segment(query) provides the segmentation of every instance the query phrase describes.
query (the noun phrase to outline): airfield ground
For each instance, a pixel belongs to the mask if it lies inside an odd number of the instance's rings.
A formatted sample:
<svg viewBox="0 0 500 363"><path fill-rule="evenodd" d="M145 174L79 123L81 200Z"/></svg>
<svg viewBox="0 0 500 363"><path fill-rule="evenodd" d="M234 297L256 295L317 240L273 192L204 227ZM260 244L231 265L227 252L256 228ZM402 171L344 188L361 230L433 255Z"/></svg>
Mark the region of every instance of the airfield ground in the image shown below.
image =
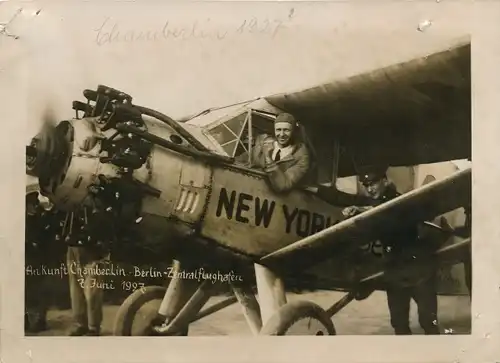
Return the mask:
<svg viewBox="0 0 500 363"><path fill-rule="evenodd" d="M385 294L381 292L376 292L364 301L354 301L334 317L333 321L339 335L389 335L393 333L390 326ZM251 334L247 326L239 305L235 304L227 308L192 324L188 335L195 336L217 336L221 335L242 336ZM469 334L471 329L470 301L468 296L439 296L439 315L440 325L443 333L460 334ZM49 330L36 334L40 336L63 336L71 324L71 312L67 310L51 310L48 314L48 322ZM288 301L300 299L310 300L325 308L329 307L333 302L342 297L344 293L320 291L311 293L297 294L289 294ZM104 309L104 319L102 329L102 335L112 335L112 328L118 305L106 305ZM412 301L411 314L411 325L415 334L423 334L419 327L417 313L415 305ZM213 298L209 303L210 305L221 298Z"/></svg>

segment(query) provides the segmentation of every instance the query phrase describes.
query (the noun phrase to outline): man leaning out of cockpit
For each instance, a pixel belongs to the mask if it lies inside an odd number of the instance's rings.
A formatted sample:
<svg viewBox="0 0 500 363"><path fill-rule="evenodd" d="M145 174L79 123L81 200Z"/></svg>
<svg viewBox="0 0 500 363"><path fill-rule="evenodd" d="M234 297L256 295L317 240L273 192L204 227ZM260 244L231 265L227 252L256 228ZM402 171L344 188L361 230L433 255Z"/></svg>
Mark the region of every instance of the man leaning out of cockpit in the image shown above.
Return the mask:
<svg viewBox="0 0 500 363"><path fill-rule="evenodd" d="M266 134L260 135L256 138L255 145L252 151L252 160L255 167L263 168L268 177L268 180L273 190L277 192L287 192L294 188L304 180L308 173L310 165L310 155L309 151L304 143L299 141L298 134L298 126L296 120L291 114L285 113L280 113L275 120L274 125L275 134L274 137Z"/></svg>

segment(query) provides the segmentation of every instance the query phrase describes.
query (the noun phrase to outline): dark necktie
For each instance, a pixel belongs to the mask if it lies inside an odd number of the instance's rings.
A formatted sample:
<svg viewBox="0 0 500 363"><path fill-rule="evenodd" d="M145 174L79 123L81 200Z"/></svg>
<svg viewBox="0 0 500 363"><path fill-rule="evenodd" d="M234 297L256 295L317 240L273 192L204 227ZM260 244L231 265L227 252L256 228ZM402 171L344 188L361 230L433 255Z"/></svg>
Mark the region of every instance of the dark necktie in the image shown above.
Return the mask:
<svg viewBox="0 0 500 363"><path fill-rule="evenodd" d="M275 161L279 161L280 159L281 150L280 148L276 154L274 162Z"/></svg>

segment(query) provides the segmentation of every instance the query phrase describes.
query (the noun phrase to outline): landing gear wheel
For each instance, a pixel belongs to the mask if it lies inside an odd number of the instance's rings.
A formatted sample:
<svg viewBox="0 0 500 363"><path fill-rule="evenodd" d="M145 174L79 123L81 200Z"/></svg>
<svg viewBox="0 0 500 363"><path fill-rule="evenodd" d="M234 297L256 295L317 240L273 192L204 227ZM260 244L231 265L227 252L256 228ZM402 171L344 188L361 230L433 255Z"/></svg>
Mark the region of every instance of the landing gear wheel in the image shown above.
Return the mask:
<svg viewBox="0 0 500 363"><path fill-rule="evenodd" d="M282 306L271 318L262 329L259 335L336 335L336 331L332 322L326 311L319 306L309 301L297 301L290 302Z"/></svg>
<svg viewBox="0 0 500 363"><path fill-rule="evenodd" d="M166 292L166 288L161 286L148 286L137 290L128 296L120 307L116 315L113 333L114 336L145 336L154 335L151 329L152 324L161 324L163 319L158 316L158 310ZM188 326L184 330L174 335L183 336L188 336Z"/></svg>

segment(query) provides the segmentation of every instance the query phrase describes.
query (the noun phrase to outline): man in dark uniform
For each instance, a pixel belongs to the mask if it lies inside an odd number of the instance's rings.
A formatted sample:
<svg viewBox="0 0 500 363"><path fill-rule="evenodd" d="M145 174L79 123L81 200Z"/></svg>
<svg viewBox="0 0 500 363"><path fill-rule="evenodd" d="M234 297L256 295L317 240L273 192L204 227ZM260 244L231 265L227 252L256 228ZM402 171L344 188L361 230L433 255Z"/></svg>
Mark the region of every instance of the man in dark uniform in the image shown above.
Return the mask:
<svg viewBox="0 0 500 363"><path fill-rule="evenodd" d="M26 195L26 213L25 236L25 261L26 271L33 269L39 269L45 262L46 252L44 248L45 239L41 236L41 232L45 232L42 220L41 222L43 212L39 201L37 192L33 192ZM42 275L31 274L27 272L25 278L25 330L29 332L38 332L46 329L46 318L47 308L45 298L45 292L43 291L44 279Z"/></svg>
<svg viewBox="0 0 500 363"><path fill-rule="evenodd" d="M57 212L49 205L43 206L39 199L39 193L35 191L26 194L26 214L25 237L25 265L26 269L25 282L25 304L26 308L25 323L25 327L26 331L33 333L39 332L47 329L47 324L46 317L49 303L48 294L48 288L49 286L47 277L42 274L32 273L36 270L40 270L44 266L48 266L55 261L54 256L56 249L53 243L59 224L58 225Z"/></svg>
<svg viewBox="0 0 500 363"><path fill-rule="evenodd" d="M419 238L419 232L418 225L409 225L403 220L395 220L390 225L383 228L388 232L384 232L381 241L384 247L384 254L388 267L386 272L387 280L387 300L391 319L391 323L396 335L407 335L412 334L409 323L410 304L412 297L418 306L419 323L426 335L439 334L437 319L436 262L432 257L434 247ZM360 181L366 190L369 197L374 201L373 205L379 205L400 196L395 187L388 179L385 170L367 173L360 176ZM404 281L404 275L398 271L408 271L409 261L419 259L426 262L420 265L418 270L414 270L408 281ZM367 208L348 207L345 212L345 216L352 216Z"/></svg>

